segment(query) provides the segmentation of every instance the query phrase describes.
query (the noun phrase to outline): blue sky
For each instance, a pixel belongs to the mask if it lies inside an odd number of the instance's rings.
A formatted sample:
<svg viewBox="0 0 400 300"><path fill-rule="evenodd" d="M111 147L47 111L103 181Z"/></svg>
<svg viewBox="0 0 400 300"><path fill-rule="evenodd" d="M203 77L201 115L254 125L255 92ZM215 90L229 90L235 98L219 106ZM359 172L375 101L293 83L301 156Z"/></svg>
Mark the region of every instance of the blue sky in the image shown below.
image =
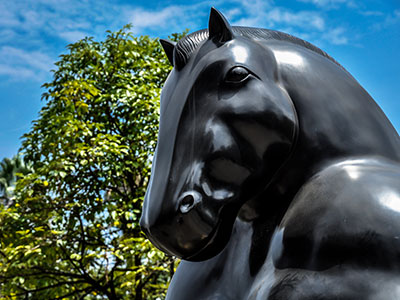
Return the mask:
<svg viewBox="0 0 400 300"><path fill-rule="evenodd" d="M13 156L20 146L20 136L29 131L32 121L37 118L40 109L44 102L40 100L43 91L40 87L43 83L51 80L51 70L59 55L66 52L66 45L86 36L93 36L99 40L104 38L106 30L116 30L128 23L132 23L134 34L147 34L153 37L165 38L173 32L182 32L186 27L193 31L207 27L210 6L214 6L224 14L232 25L243 25L281 30L307 40L326 51L347 69L373 97L383 109L398 131L400 131L400 98L399 94L400 82L400 0L297 0L275 1L270 0L258 1L237 0L221 1L148 1L58 0L0 0L0 158Z"/></svg>

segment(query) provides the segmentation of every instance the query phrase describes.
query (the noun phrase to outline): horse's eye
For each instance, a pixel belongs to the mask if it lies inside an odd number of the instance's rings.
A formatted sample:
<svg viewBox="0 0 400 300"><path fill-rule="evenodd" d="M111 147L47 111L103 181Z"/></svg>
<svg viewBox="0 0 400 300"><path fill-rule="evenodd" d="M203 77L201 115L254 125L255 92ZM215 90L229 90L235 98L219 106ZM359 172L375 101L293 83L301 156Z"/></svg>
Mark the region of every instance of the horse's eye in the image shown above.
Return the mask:
<svg viewBox="0 0 400 300"><path fill-rule="evenodd" d="M237 66L229 70L225 78L225 81L228 83L240 83L246 80L249 75L250 74L248 70L243 67Z"/></svg>

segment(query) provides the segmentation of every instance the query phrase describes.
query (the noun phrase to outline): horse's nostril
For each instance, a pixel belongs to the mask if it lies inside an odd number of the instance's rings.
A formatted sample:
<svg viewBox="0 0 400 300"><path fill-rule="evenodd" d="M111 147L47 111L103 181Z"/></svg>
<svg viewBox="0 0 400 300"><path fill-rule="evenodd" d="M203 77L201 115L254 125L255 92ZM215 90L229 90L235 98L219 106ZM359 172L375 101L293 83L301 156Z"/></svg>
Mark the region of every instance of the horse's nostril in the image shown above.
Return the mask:
<svg viewBox="0 0 400 300"><path fill-rule="evenodd" d="M180 204L180 208L179 206L181 212L184 213L185 213L189 212L194 205L195 200L193 196L194 195L187 195L181 200Z"/></svg>
<svg viewBox="0 0 400 300"><path fill-rule="evenodd" d="M197 203L201 200L201 196L198 192L192 191L191 191L183 194L180 201L179 206L181 213L186 213L190 211L195 205Z"/></svg>
<svg viewBox="0 0 400 300"><path fill-rule="evenodd" d="M193 206L194 202L194 199L192 195L188 195L184 197L181 202L181 208L186 208L186 207L188 208L192 206Z"/></svg>

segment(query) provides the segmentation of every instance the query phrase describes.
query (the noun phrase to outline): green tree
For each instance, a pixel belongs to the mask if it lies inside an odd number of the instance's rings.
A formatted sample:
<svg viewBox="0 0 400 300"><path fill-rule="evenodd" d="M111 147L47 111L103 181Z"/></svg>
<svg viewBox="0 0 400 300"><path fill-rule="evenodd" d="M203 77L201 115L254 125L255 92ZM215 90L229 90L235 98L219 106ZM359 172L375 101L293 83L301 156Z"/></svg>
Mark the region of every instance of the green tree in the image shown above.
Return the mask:
<svg viewBox="0 0 400 300"><path fill-rule="evenodd" d="M141 232L138 222L151 164L149 158L154 152L158 127L160 89L171 68L157 40L145 36L133 37L125 27L115 33L109 32L105 40L100 42L87 38L68 46L69 53L61 56L51 82L44 84L46 91L43 96L46 102L30 132L24 135L22 150L35 171L19 180L15 192L15 206L0 209L0 298L13 299L164 299L168 282L176 266L174 259L155 249ZM181 35L173 35L176 40Z"/></svg>
<svg viewBox="0 0 400 300"><path fill-rule="evenodd" d="M14 195L14 190L16 182L19 178L19 177L27 174L31 172L30 168L26 165L24 160L21 156L17 155L12 158L4 158L0 163L0 202L5 206L11 205Z"/></svg>

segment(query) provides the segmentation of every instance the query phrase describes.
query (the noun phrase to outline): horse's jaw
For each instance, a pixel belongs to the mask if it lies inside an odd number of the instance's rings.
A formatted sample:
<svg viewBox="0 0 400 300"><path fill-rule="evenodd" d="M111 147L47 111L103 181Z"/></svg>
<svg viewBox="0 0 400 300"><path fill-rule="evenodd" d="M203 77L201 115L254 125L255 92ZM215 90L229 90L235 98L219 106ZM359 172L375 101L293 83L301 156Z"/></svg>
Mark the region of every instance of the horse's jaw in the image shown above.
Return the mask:
<svg viewBox="0 0 400 300"><path fill-rule="evenodd" d="M192 254L180 257L184 260L196 262L199 261L203 261L211 258L220 253L224 249L230 238L233 226L234 220L228 223L225 219L223 223L221 220L216 225L214 229L207 237L203 246L197 249L197 251Z"/></svg>
<svg viewBox="0 0 400 300"><path fill-rule="evenodd" d="M231 231L238 211L240 207L238 197L238 193L233 190L222 189L210 192L205 183L202 190L201 186L190 190L188 189L182 193L174 207L170 207L170 209L163 209L163 214L153 223L148 222L147 218L142 216L141 223L142 229L153 244L162 251L185 260L192 261L202 261L210 258L221 252L229 240ZM151 199L145 199L145 201L151 201ZM217 198L212 198L212 196L217 196ZM166 210L170 212L165 214Z"/></svg>
<svg viewBox="0 0 400 300"><path fill-rule="evenodd" d="M204 260L213 257L221 251L228 242L233 225L241 205L240 186L247 177L248 171L234 162L229 160L214 159L205 162L193 159L189 165L176 161L172 170L167 180L158 176L156 168L152 170L155 175L150 182L145 198L141 224L143 230L155 246L166 253L176 256L185 260L196 261ZM161 192L160 183L165 183L166 187ZM229 177L225 174L228 169ZM234 177L231 181L229 176Z"/></svg>

